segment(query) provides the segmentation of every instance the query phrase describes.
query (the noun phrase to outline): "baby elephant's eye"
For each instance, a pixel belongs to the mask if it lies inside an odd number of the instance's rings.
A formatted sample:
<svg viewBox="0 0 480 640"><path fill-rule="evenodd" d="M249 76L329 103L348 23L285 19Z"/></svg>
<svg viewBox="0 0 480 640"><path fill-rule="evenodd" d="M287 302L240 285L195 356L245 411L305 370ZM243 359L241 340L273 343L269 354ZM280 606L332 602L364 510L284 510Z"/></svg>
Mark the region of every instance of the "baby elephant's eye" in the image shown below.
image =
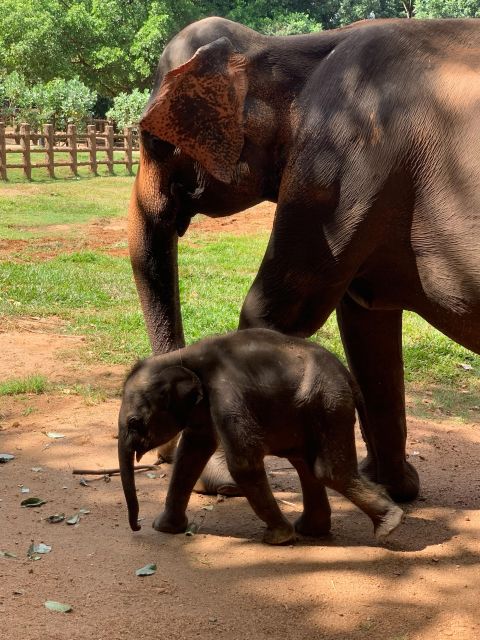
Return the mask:
<svg viewBox="0 0 480 640"><path fill-rule="evenodd" d="M127 423L128 431L141 433L144 429L144 424L142 418L141 418L137 416L130 416L127 421Z"/></svg>

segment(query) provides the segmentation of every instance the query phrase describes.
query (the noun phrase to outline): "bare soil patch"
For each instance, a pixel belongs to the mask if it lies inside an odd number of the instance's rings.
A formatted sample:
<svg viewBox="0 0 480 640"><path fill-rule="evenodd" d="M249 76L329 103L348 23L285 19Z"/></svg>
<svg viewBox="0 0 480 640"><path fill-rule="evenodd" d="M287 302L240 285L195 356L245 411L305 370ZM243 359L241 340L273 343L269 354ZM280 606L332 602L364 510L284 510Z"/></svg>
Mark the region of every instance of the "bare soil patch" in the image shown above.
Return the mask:
<svg viewBox="0 0 480 640"><path fill-rule="evenodd" d="M368 519L340 496L331 494L333 517L332 537L319 540L301 540L293 547L274 548L261 545L262 525L242 497L217 502L215 497L192 496L188 516L201 527L194 537L157 534L149 525L163 504L171 470L169 464L158 468L155 479L139 473L137 481L143 527L139 534L129 531L119 477L106 484L101 478L82 487L71 469L117 467L115 434L119 399L108 395L102 403L62 389L89 382L116 391L126 370L121 367L88 367L77 358L83 338L63 336L61 322L27 319L0 334L0 381L39 372L59 385L54 394L0 398L0 451L15 454L15 460L1 466L0 550L14 552L18 558L0 558L0 611L3 633L11 640L61 639L112 640L135 637L144 640L170 639L289 640L333 639L432 640L454 637L460 640L476 640L480 635L478 611L480 530L480 424L410 419L408 449L423 479L422 497L407 507L407 520L386 546L377 546ZM268 459L269 477L282 509L292 520L302 511L298 479L285 460ZM59 511L71 516L83 507L91 511L77 525L49 524L44 518ZM52 545L52 551L36 562L26 558L31 541ZM73 612L66 615L45 610L46 599L72 604ZM42 497L48 503L32 510L19 506L24 497ZM134 571L148 563L157 563L157 572L151 577L137 578ZM58 431L66 438L51 440L44 433ZM28 494L21 493L21 485L30 489Z"/></svg>
<svg viewBox="0 0 480 640"><path fill-rule="evenodd" d="M204 233L218 234L223 232L233 235L249 235L251 234L270 231L272 227L275 210L275 204L267 202L263 202L255 206L240 213L223 218L212 218L205 216L198 216L193 218L190 231L198 231Z"/></svg>
<svg viewBox="0 0 480 640"><path fill-rule="evenodd" d="M38 227L28 227L28 232L40 234L33 244L30 240L16 239L0 239L0 260L24 261L25 260L49 260L60 254L65 254L88 250L95 251L104 251L110 255L121 256L128 256L127 237L127 217L95 221L88 224L74 224L49 225ZM226 233L233 235L243 235L270 231L273 223L275 205L268 203L262 203L241 213L229 217L213 219L199 214L193 218L189 233L215 234Z"/></svg>

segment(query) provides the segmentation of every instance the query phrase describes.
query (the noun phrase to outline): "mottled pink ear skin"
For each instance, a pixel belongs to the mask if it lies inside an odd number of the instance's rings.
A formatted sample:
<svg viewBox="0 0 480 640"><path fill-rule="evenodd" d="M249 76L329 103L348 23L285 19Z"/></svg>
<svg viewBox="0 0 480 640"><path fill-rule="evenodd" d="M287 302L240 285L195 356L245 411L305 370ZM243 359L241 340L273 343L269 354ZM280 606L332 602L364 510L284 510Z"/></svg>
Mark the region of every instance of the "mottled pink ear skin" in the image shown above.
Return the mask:
<svg viewBox="0 0 480 640"><path fill-rule="evenodd" d="M219 46L207 45L199 49L190 60L166 74L158 93L140 122L142 129L179 148L197 162L213 176L224 183L230 183L244 144L243 123L243 109L248 86L245 57L220 44Z"/></svg>

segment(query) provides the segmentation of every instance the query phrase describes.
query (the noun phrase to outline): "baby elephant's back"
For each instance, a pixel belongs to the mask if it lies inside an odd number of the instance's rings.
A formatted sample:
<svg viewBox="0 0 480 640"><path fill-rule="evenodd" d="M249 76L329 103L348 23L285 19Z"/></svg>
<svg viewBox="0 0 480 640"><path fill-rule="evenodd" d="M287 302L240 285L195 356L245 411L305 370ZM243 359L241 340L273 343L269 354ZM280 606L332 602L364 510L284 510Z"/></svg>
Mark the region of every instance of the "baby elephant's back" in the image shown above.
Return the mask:
<svg viewBox="0 0 480 640"><path fill-rule="evenodd" d="M285 412L285 418L291 410L297 412L313 410L318 411L323 407L328 412L343 410L354 412L354 402L350 374L337 357L317 344L298 338L288 337L278 333L266 330L246 330L242 341L237 342L243 352L236 362L236 375L240 375L252 383L251 391L257 400L263 400L271 410L273 406Z"/></svg>
<svg viewBox="0 0 480 640"><path fill-rule="evenodd" d="M306 343L302 354L304 363L302 378L297 390L295 401L299 406L303 406L308 410L318 411L322 413L350 415L355 411L355 384L346 368L335 355L318 345Z"/></svg>

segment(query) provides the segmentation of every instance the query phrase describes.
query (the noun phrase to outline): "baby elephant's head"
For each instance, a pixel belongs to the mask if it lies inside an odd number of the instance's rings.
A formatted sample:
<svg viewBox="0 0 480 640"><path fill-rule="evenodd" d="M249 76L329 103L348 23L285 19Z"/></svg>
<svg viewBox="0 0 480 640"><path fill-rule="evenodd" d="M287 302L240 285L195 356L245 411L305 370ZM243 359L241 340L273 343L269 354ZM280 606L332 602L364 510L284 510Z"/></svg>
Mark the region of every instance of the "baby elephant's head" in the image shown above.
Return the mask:
<svg viewBox="0 0 480 640"><path fill-rule="evenodd" d="M168 442L178 434L187 424L193 408L202 400L203 395L201 381L194 372L182 366L162 366L162 356L149 358L137 364L130 373L125 382L119 419L118 449L122 483L129 514L129 522L132 530L139 530L138 519L139 509L134 477L134 457L139 461L145 452Z"/></svg>

